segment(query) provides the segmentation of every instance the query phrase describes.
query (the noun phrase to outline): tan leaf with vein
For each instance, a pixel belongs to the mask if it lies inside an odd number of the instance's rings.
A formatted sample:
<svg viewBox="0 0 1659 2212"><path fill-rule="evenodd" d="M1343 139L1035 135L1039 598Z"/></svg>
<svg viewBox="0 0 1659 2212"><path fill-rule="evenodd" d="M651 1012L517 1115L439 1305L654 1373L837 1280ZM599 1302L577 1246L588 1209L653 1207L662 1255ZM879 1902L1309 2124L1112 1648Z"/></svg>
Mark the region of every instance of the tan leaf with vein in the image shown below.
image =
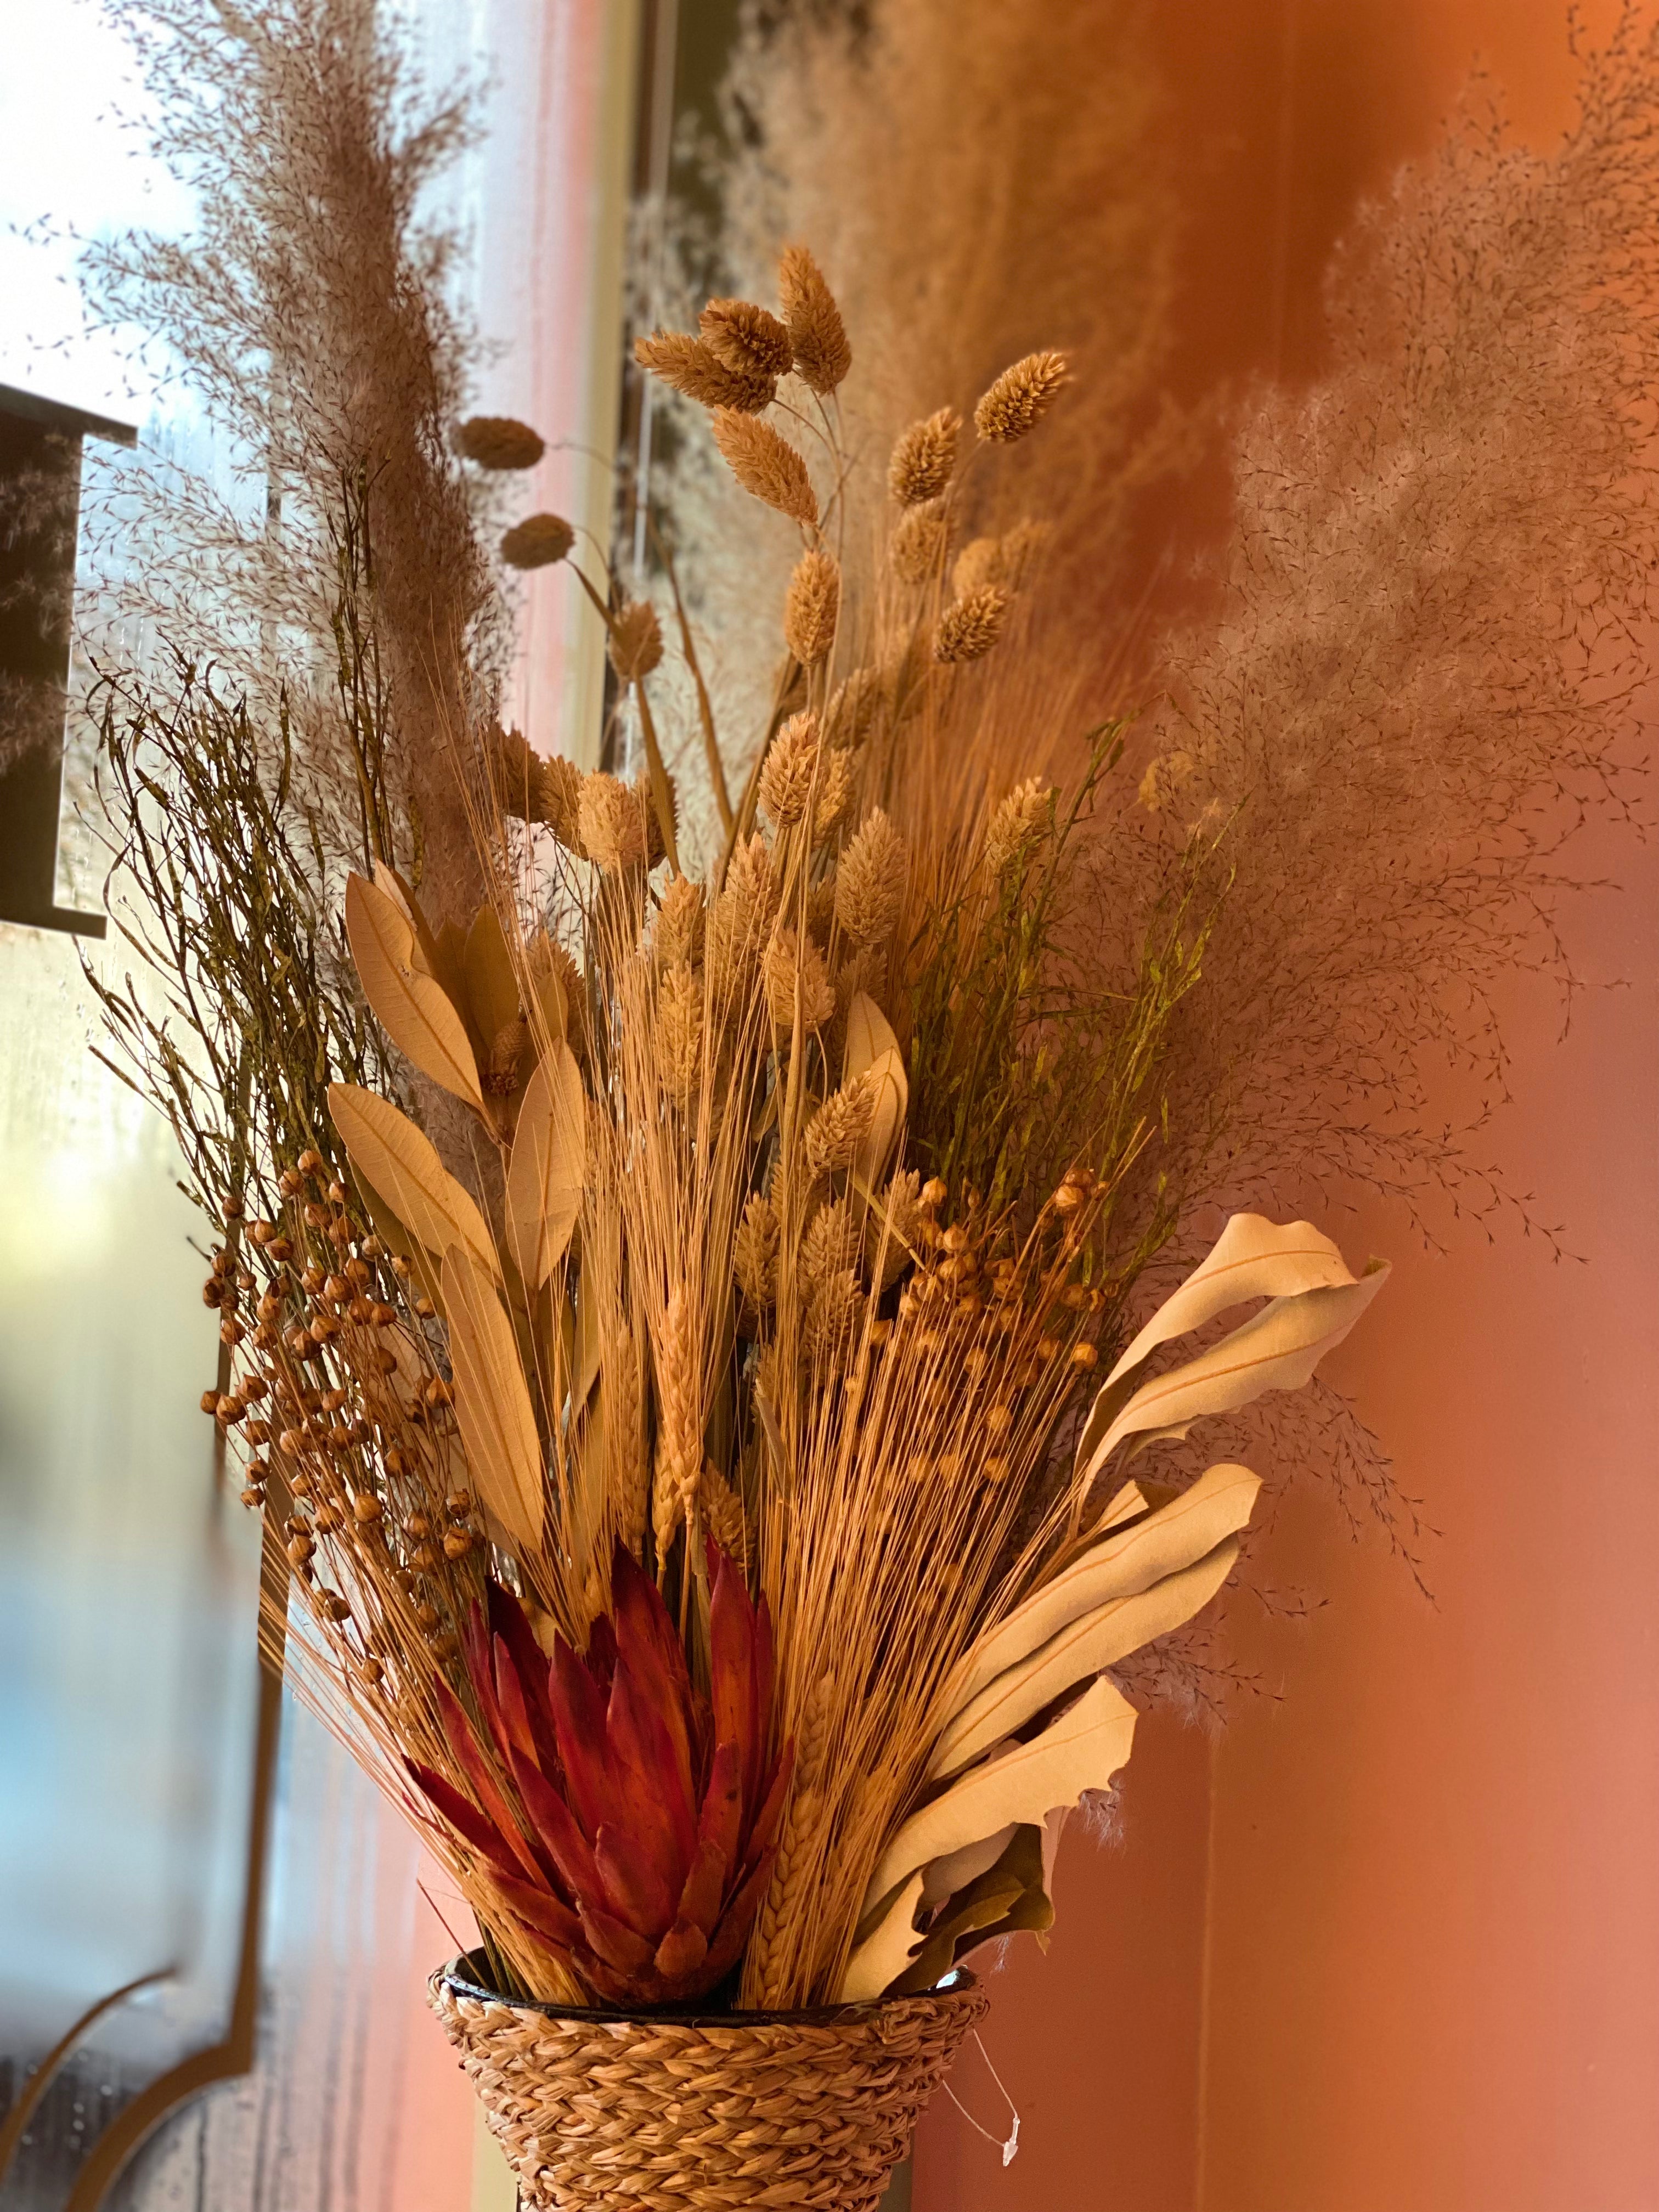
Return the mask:
<svg viewBox="0 0 1659 2212"><path fill-rule="evenodd" d="M346 931L355 963L368 1001L391 1039L423 1073L448 1091L482 1109L483 1101L476 1059L462 1018L436 980L416 963L416 931L398 902L365 878L354 873L348 881L345 901Z"/></svg>
<svg viewBox="0 0 1659 2212"><path fill-rule="evenodd" d="M586 1101L578 1063L568 1043L559 1037L539 1061L527 1085L519 1118L507 1181L507 1221L509 1246L527 1284L534 1290L547 1279L565 1253L580 1209L586 1170Z"/></svg>
<svg viewBox="0 0 1659 2212"><path fill-rule="evenodd" d="M1239 1539L1231 1536L1199 1560L1133 1595L1113 1599L1071 1622L1024 1659L999 1675L964 1706L942 1735L928 1766L930 1778L956 1773L1013 1732L1069 1689L1182 1625L1205 1607L1219 1589L1239 1555Z"/></svg>
<svg viewBox="0 0 1659 2212"><path fill-rule="evenodd" d="M949 1711L957 1714L988 1684L1022 1662L1070 1623L1113 1601L1137 1595L1170 1575L1186 1570L1246 1525L1261 1484L1252 1470L1237 1463L1221 1462L1160 1510L1098 1540L1068 1566L1037 1589L974 1645L949 1696Z"/></svg>
<svg viewBox="0 0 1659 2212"><path fill-rule="evenodd" d="M1009 1824L1041 1823L1051 1809L1073 1805L1085 1790L1104 1789L1130 1755L1136 1714L1115 1686L1103 1677L1030 1742L1017 1744L973 1769L904 1821L886 1848L866 1890L866 1910L907 1876L933 1860L989 1836Z"/></svg>
<svg viewBox="0 0 1659 2212"><path fill-rule="evenodd" d="M471 1196L444 1167L430 1141L391 1102L358 1085L336 1083L328 1089L331 1115L356 1169L413 1237L432 1253L442 1255L452 1243L460 1243L493 1274L499 1264L488 1225Z"/></svg>
<svg viewBox="0 0 1659 2212"><path fill-rule="evenodd" d="M870 1127L853 1158L853 1173L871 1188L883 1175L908 1111L908 1079L896 1037L876 1002L865 993L854 994L848 1009L842 1081L845 1086L867 1073L874 1073L877 1086L876 1101Z"/></svg>
<svg viewBox="0 0 1659 2212"><path fill-rule="evenodd" d="M444 1256L442 1273L459 1427L473 1486L483 1504L521 1554L539 1547L543 1525L542 1461L534 1413L510 1321L492 1281L471 1253L459 1244L451 1244Z"/></svg>

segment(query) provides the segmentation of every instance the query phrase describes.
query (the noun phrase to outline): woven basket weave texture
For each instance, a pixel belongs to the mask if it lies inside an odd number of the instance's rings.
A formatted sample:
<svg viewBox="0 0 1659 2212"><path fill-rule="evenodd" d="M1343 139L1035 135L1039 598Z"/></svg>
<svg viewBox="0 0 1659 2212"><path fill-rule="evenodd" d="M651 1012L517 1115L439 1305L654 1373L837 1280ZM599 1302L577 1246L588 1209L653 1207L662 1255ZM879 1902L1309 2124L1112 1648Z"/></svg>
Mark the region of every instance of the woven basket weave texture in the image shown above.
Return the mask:
<svg viewBox="0 0 1659 2212"><path fill-rule="evenodd" d="M556 2212L724 2212L736 2207L807 2212L865 2212L878 2204L893 2166L907 2150L915 2124L988 2000L968 1976L957 1989L823 2016L696 2023L566 2014L481 1996L462 1975L459 1962L431 1976L429 1997L520 2181L523 2205Z"/></svg>

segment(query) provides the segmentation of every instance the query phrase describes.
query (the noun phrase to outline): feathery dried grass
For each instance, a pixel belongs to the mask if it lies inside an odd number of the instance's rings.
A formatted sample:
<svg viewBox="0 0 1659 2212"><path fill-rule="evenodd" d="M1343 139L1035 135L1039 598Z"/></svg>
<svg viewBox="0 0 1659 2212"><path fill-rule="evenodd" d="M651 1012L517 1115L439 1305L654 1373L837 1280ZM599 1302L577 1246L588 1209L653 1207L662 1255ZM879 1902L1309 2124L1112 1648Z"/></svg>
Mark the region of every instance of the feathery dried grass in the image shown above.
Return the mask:
<svg viewBox="0 0 1659 2212"><path fill-rule="evenodd" d="M1259 392L1243 413L1234 452L1237 508L1214 614L1165 642L1166 693L1143 793L1171 853L1193 823L1211 825L1214 872L1231 877L1226 927L1211 941L1204 988L1183 1009L1171 1094L1174 1139L1158 1164L1193 1193L1226 1201L1302 1175L1400 1193L1420 1212L1490 1208L1498 1193L1468 1147L1480 1115L1504 1097L1506 1065L1494 996L1502 976L1528 968L1568 980L1554 923L1572 831L1592 815L1630 817L1640 754L1658 528L1645 331L1659 270L1648 213L1659 192L1659 46L1628 17L1607 46L1584 54L1580 116L1555 152L1531 153L1508 140L1489 88L1478 85L1445 143L1365 210L1331 276L1332 368L1306 395ZM1486 1103L1463 1134L1437 1131L1429 1115L1425 1064L1449 1059L1472 1077ZM1105 896L1141 903L1160 866L1146 841L1129 840L1106 863Z"/></svg>
<svg viewBox="0 0 1659 2212"><path fill-rule="evenodd" d="M354 790L356 755L384 755L399 857L439 911L472 912L483 888L462 779L473 734L488 726L507 635L467 478L449 443L472 360L472 339L448 298L453 240L422 222L421 195L475 133L477 108L465 87L431 99L414 78L405 51L370 0L276 0L252 15L198 8L192 0L118 0L113 16L131 41L155 115L154 149L197 195L198 231L178 242L134 232L84 247L82 283L94 317L163 341L240 465L232 498L151 456L121 468L94 532L116 617L144 617L183 651L215 660L240 689L285 683L295 743L332 789ZM320 826L335 851L349 852L356 840L325 816Z"/></svg>

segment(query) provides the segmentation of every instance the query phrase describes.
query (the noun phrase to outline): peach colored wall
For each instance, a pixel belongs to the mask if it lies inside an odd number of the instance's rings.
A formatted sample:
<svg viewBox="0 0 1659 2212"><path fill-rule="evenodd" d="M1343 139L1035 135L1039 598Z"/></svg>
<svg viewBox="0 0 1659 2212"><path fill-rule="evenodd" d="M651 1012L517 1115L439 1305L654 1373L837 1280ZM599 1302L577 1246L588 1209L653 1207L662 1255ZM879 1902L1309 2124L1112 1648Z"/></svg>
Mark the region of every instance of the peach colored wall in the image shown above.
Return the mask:
<svg viewBox="0 0 1659 2212"><path fill-rule="evenodd" d="M1146 1726L1124 1788L1125 1838L1104 1852L1068 1838L1052 1955L1026 1947L1000 1977L984 2041L1024 2115L1021 2154L1009 2169L942 2103L918 2142L917 2212L1650 2212L1659 2200L1659 1494L1653 1445L1659 1318L1656 1127L1659 1126L1659 865L1612 837L1581 853L1581 870L1624 884L1570 909L1567 939L1587 990L1564 1042L1556 1007L1517 989L1510 1009L1516 1103L1490 1133L1490 1151L1583 1258L1557 1265L1537 1240L1467 1235L1446 1259L1424 1255L1407 1224L1384 1208L1328 1223L1351 1251L1388 1251L1397 1273L1370 1327L1333 1364L1441 1533L1430 1548L1431 1607L1378 1541L1352 1546L1334 1507L1308 1489L1286 1500L1257 1553L1265 1581L1317 1589L1332 1601L1307 1629L1241 1620L1246 1658L1276 1696L1245 1707L1218 1748L1164 1722ZM1218 377L1317 370L1320 272L1357 197L1429 143L1477 50L1504 86L1516 127L1541 143L1566 115L1572 79L1557 0L1167 0L1155 15L1183 157L1188 231L1177 388L1194 397ZM995 2131L999 2103L975 2057L958 2070L963 2099ZM1183 521L1213 529L1225 506L1215 481L1188 499Z"/></svg>

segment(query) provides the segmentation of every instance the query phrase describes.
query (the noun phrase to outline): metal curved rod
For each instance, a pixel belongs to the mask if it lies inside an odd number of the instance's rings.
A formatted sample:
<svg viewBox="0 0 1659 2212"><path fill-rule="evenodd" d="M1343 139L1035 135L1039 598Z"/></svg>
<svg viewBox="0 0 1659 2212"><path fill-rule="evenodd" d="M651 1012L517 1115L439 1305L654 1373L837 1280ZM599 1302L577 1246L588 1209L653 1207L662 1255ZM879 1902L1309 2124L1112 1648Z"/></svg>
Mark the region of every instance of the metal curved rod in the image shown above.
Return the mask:
<svg viewBox="0 0 1659 2212"><path fill-rule="evenodd" d="M28 2077L16 2101L0 2128L0 2182L4 2176L29 2121L58 2070L79 2039L99 2019L137 1990L173 1978L176 1969L170 1967L151 1972L125 1984L95 2002L76 2021Z"/></svg>

